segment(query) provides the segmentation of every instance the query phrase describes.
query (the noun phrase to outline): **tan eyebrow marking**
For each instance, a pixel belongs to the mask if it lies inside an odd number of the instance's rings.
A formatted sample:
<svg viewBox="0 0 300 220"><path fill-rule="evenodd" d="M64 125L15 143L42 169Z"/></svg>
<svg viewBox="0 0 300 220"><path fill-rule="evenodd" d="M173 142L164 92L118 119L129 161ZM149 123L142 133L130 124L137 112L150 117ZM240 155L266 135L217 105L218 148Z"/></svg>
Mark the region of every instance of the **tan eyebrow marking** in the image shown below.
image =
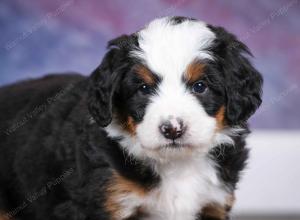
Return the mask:
<svg viewBox="0 0 300 220"><path fill-rule="evenodd" d="M138 75L142 78L145 83L152 85L155 83L155 78L151 71L146 67L143 65L139 65L135 67L135 70Z"/></svg>
<svg viewBox="0 0 300 220"><path fill-rule="evenodd" d="M202 75L203 77L205 65L199 61L196 60L192 62L188 65L186 72L186 78L187 82L192 83L197 81Z"/></svg>

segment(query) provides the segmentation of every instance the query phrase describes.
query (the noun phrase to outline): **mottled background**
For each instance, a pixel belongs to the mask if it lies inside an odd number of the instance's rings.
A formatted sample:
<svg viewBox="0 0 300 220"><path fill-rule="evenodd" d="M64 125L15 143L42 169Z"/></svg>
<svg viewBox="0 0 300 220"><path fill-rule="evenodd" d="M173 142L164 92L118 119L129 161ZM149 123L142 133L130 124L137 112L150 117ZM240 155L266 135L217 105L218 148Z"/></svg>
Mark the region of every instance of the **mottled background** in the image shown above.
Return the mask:
<svg viewBox="0 0 300 220"><path fill-rule="evenodd" d="M77 0L0 0L0 25L1 29L0 42L0 85L11 83L18 80L30 77L38 77L48 73L57 73L67 71L74 71L88 75L99 63L105 51L105 45L108 40L121 34L133 32L141 28L144 24L157 17L168 15L182 15L198 18L215 25L223 26L236 35L249 46L255 57L253 61L255 65L263 74L265 79L264 90L264 105L250 121L253 128L290 129L300 129L300 122L300 84L299 64L300 60L300 28L299 24L300 16L300 0L241 1L199 0Z"/></svg>

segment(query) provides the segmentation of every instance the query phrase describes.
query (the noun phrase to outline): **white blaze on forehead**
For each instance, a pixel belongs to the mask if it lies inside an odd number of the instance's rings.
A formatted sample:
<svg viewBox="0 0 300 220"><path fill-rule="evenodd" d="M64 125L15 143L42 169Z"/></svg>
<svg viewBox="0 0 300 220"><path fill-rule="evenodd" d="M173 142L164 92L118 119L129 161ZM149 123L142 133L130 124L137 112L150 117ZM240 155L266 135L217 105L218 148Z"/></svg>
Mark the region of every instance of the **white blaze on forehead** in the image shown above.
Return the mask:
<svg viewBox="0 0 300 220"><path fill-rule="evenodd" d="M139 46L142 51L134 51L132 54L144 60L151 70L165 78L166 77L175 77L173 76L181 77L185 70L188 64L197 58L202 59L212 59L212 57L207 50L207 49L215 38L215 34L207 27L205 23L198 21L187 20L179 24L173 24L168 17L154 20L144 29L139 32L138 35Z"/></svg>

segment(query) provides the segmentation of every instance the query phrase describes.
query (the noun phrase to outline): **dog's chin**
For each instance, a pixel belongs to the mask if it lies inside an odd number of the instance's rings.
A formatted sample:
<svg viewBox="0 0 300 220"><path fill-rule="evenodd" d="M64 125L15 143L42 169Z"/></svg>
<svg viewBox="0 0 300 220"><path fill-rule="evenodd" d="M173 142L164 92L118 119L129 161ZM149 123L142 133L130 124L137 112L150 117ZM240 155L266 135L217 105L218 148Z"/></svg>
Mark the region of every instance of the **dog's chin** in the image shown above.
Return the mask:
<svg viewBox="0 0 300 220"><path fill-rule="evenodd" d="M195 156L198 155L207 153L208 150L204 147L192 145L188 143L184 143L172 142L163 145L157 146L154 149L153 147L149 148L145 146L143 146L143 148L145 155L153 160L158 161L163 163L168 162L174 161L176 160L183 159L185 160Z"/></svg>
<svg viewBox="0 0 300 220"><path fill-rule="evenodd" d="M160 148L172 148L176 149L181 148L188 148L192 147L190 144L177 142L173 141L173 142L168 143L164 145L160 146Z"/></svg>

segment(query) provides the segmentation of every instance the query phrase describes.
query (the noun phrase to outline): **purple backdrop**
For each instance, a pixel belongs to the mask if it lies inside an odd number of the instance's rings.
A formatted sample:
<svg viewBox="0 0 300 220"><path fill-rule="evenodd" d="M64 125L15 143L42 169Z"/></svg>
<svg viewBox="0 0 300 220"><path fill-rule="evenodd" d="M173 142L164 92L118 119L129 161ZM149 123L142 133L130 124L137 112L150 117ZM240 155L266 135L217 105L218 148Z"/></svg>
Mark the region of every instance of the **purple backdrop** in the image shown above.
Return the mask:
<svg viewBox="0 0 300 220"><path fill-rule="evenodd" d="M263 74L265 79L264 90L264 102L260 110L251 120L251 125L256 128L289 129L300 129L300 123L300 77L299 73L300 51L300 0L239 1L207 0L145 0L141 1L133 0L43 0L0 0L0 23L1 27L0 44L0 85L10 83L24 78L41 76L46 73L67 71L71 70L85 74L89 74L99 63L104 53L107 40L124 33L131 33L141 28L144 24L157 17L169 15L181 15L194 17L215 25L223 26L235 34L248 45L255 56L254 64Z"/></svg>

